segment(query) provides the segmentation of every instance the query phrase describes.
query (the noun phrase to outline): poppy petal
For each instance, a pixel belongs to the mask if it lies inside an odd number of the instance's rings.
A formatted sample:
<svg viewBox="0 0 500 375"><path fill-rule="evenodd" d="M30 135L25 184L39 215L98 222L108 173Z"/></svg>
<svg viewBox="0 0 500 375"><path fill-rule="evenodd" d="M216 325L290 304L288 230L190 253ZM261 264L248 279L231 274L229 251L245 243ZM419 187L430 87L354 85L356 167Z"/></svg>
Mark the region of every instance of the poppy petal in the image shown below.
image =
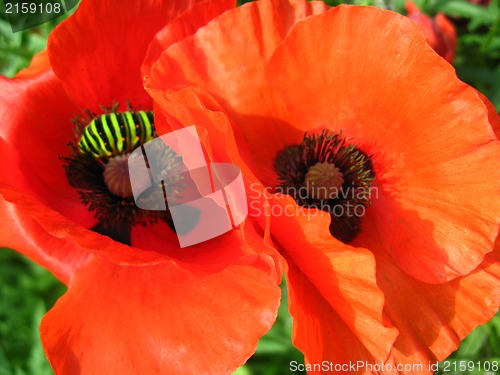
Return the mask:
<svg viewBox="0 0 500 375"><path fill-rule="evenodd" d="M458 80L452 67L432 52L415 24L405 17L384 10L367 7L339 6L327 13L306 19L296 26L270 59L267 66L268 80L274 90L283 100L288 111L285 122L292 122L303 131L314 132L322 128L341 131L367 154L371 153L379 198L373 197L371 210L378 214L377 225L387 251L402 269L421 281L440 283L473 271L492 248L500 222L500 172L496 161L500 156L500 144L492 132L486 107L474 89ZM306 81L304 77L304 66L308 67ZM355 65L353 61L364 61Z"/></svg>
<svg viewBox="0 0 500 375"><path fill-rule="evenodd" d="M171 45L195 33L201 27L205 25L210 21L227 10L234 8L236 5L236 0L205 0L194 5L179 17L167 24L164 28L159 31L149 45L146 56L141 69L143 77L147 78L152 66L158 59L163 51Z"/></svg>
<svg viewBox="0 0 500 375"><path fill-rule="evenodd" d="M491 101L484 95L481 92L477 91L478 96L482 100L485 105L488 112L488 119L498 139L500 136L500 117L495 107Z"/></svg>
<svg viewBox="0 0 500 375"><path fill-rule="evenodd" d="M274 323L279 303L280 291L271 267L257 260L252 264L231 266L218 273L195 275L169 264L147 267L121 267L95 257L87 266L76 273L67 293L61 298L42 320L41 329L42 340L48 357L56 373L94 374L99 373L118 374L122 373L149 374L207 374L230 373L243 364L255 350L258 340ZM142 301L131 308L130 301Z"/></svg>
<svg viewBox="0 0 500 375"><path fill-rule="evenodd" d="M59 247L67 249L75 246L77 252L92 253L106 258L112 262L119 264L131 265L147 265L175 261L168 256L168 252L164 249L160 251L132 247L113 240L106 235L102 235L81 226L42 203L38 199L8 187L0 186L0 194L3 200L10 204L3 207L3 214L9 221L18 226L24 237L29 238L26 246L34 246L35 250L42 253L48 252L40 257L53 258L54 262L63 262L66 256L62 252L59 258L57 250L44 246L53 238L61 241ZM11 247L31 257L36 257L29 254L34 250L15 247L17 239L13 237L16 232L10 232L8 225L5 230L7 231L5 238L9 238L8 243L0 244L0 246ZM167 249L170 243L165 243Z"/></svg>
<svg viewBox="0 0 500 375"><path fill-rule="evenodd" d="M123 109L127 107L127 99L135 109L145 109L153 107L151 99L144 90L140 70L141 65L149 43L157 32L166 24L201 0L172 1L166 0L123 0L118 8L113 2L93 1L83 1L73 16L61 23L51 34L48 41L48 48L50 60L55 72L74 101L82 108L87 108L96 113L102 112L101 106L111 106L115 103L119 103Z"/></svg>
<svg viewBox="0 0 500 375"><path fill-rule="evenodd" d="M42 202L82 225L88 225L94 221L90 212L82 205L75 189L69 185L60 157L71 153L67 143L74 139L74 126L70 121L77 111L66 95L60 83L50 69L36 75L42 66L48 67L42 54L40 61L23 73L24 78L0 79L0 89L4 94L0 99L0 115L2 119L0 127L1 158L4 162L0 166L0 182L35 196Z"/></svg>
<svg viewBox="0 0 500 375"><path fill-rule="evenodd" d="M1 164L0 171L0 189L13 189L30 197L35 198L40 203L62 214L79 225L89 228L96 224L96 221L89 212L86 207L82 205L78 198L72 195L59 194L55 188L46 184L27 161L20 154L12 145L0 138L0 160L8 161Z"/></svg>
<svg viewBox="0 0 500 375"><path fill-rule="evenodd" d="M440 30L442 34L443 43L444 47L444 53L440 54L446 60L451 63L453 62L455 56L456 44L457 37L455 27L445 15L439 13L436 15L435 20L437 26Z"/></svg>
<svg viewBox="0 0 500 375"><path fill-rule="evenodd" d="M334 315L346 325L357 339L377 361L386 361L398 331L386 325L382 313L385 298L377 285L375 273L375 259L369 250L345 245L331 236L328 230L330 216L321 210L307 209L296 205L295 201L289 196L280 197L276 195L271 198L272 234L282 248L290 268L296 267L300 274L294 272L299 280L298 290L307 284L312 288L311 293L322 296L320 305L329 304L329 308L321 307L321 311L330 310L332 314L320 315L325 319ZM339 342L324 335L317 345L302 348L306 357L319 359L326 349L331 356ZM302 300L297 296L297 305L307 304L309 299ZM305 330L298 319L296 325L298 329ZM294 288L293 280L289 280L289 285ZM321 325L327 325L326 319ZM308 294L302 290L301 295Z"/></svg>
<svg viewBox="0 0 500 375"><path fill-rule="evenodd" d="M207 91L217 99L240 129L247 142L252 145L252 159L261 167L254 172L266 186L275 185L276 178L268 179L273 174L272 161L278 151L286 145L291 135L285 129L286 125L270 116L282 110L282 106L272 96L267 88L264 70L266 61L294 24L305 17L326 11L328 7L321 1L309 2L297 0L278 0L276 1L262 1L249 3L225 13L197 31L197 33L172 46L165 51L152 69L150 81L146 86L156 89L178 89L192 85ZM227 31L237 29L238 33Z"/></svg>
<svg viewBox="0 0 500 375"><path fill-rule="evenodd" d="M158 224L153 226L133 228L131 240L137 251L147 250L168 256L176 265L193 273L200 272L204 273L220 271L233 265L244 265L255 261L258 255L262 261L274 267L276 263L276 254L274 249L267 245L256 227L246 221L243 225L209 241L185 248L180 248L173 231L164 224ZM278 283L281 279L280 268L276 266Z"/></svg>
<svg viewBox="0 0 500 375"><path fill-rule="evenodd" d="M16 74L16 78L26 78L38 75L43 73L51 69L50 67L50 63L47 50L44 50L33 56L29 66L23 69Z"/></svg>
<svg viewBox="0 0 500 375"><path fill-rule="evenodd" d="M287 272L287 288L289 296L289 307L290 313L293 318L292 337L293 344L304 353L306 365L312 367L306 372L310 374L339 373L363 373L356 371L358 362L372 364L381 362L374 358L332 307L322 296L317 289L301 271L297 266L291 263Z"/></svg>
<svg viewBox="0 0 500 375"><path fill-rule="evenodd" d="M254 165L248 148L239 129L232 126L226 113L217 101L208 93L192 87L188 87L174 92L170 92L158 89L147 89L155 101L155 104L158 108L155 126L160 135L190 125L196 125L200 139L208 154L209 159L221 162L234 162L243 169L243 175L250 179L253 184L257 182L247 164ZM208 129L207 134L200 134L203 128ZM242 163L242 157L246 163ZM160 112L163 116L158 115Z"/></svg>
<svg viewBox="0 0 500 375"><path fill-rule="evenodd" d="M415 367L413 371L400 372L404 374L431 373L427 367L428 363L433 363L444 359L459 346L461 340L476 327L489 321L498 310L500 303L500 242L496 241L495 250L487 255L479 267L467 276L459 277L449 282L441 284L429 284L414 279L400 270L383 249L373 217L365 223L365 231L370 233L370 247L376 254L378 284L383 291L386 299L384 311L394 326L398 328L400 333L395 343L389 362L395 366L399 364L424 364L423 370Z"/></svg>
<svg viewBox="0 0 500 375"><path fill-rule="evenodd" d="M52 234L48 233L34 216L25 212L19 207L18 202L23 199L22 195L14 191L8 192L5 188L0 188L0 212L3 222L0 228L1 247L9 247L23 254L50 271L63 283L68 284L74 271L85 264L90 254L87 250L75 245L72 241L60 235L64 230L63 225L59 228L62 232ZM42 207L31 209L50 222L52 214L46 207L38 205ZM4 197L14 198L16 203L11 202ZM38 202L31 201L29 204L36 206ZM64 222L63 217L60 222Z"/></svg>

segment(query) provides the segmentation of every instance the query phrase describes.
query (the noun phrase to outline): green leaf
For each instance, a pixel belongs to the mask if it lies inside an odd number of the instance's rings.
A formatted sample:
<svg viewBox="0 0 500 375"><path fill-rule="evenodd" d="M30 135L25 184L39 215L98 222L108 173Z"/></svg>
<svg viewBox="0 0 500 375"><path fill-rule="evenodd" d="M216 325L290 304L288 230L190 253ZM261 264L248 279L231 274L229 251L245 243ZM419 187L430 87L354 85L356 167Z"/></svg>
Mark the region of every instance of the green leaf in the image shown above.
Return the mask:
<svg viewBox="0 0 500 375"><path fill-rule="evenodd" d="M485 7L467 2L458 0L442 0L436 3L436 10L451 16L458 17L462 17L468 19L474 19L481 22L481 24L493 24L497 18L498 12L493 12L489 9Z"/></svg>

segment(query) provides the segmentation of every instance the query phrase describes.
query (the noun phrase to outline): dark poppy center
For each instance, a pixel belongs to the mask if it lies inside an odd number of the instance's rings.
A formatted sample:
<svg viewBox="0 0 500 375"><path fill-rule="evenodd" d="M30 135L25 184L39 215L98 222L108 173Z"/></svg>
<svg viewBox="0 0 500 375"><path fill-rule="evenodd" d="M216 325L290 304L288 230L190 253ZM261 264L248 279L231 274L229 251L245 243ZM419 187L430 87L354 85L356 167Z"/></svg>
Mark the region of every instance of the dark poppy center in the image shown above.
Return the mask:
<svg viewBox="0 0 500 375"><path fill-rule="evenodd" d="M318 134L305 134L302 143L288 146L277 154L274 165L280 182L276 189L280 193L291 195L299 205L308 208L315 208L328 212L331 217L329 231L334 237L345 243L351 242L361 230L362 219L370 202L372 191L372 184L375 177L370 158L356 146L346 141L345 136L325 130Z"/></svg>
<svg viewBox="0 0 500 375"><path fill-rule="evenodd" d="M71 150L68 156L60 156L70 185L76 189L82 202L94 216L99 223L92 229L99 233L107 235L115 240L123 243L130 244L130 231L133 225L151 225L163 220L174 230L174 224L169 210L146 210L139 208L136 204L133 196L129 173L128 160L131 152L156 137L152 112L138 111L116 112L116 105L108 113L98 116L87 111L73 120L76 126L76 139L69 144Z"/></svg>

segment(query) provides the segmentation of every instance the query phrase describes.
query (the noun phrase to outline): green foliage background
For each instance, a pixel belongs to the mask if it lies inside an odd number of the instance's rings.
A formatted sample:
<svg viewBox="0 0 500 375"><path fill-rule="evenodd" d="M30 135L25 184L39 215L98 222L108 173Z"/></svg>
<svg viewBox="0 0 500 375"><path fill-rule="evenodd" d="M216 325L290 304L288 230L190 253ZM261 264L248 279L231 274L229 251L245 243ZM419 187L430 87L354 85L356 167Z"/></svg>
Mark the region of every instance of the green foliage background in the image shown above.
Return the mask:
<svg viewBox="0 0 500 375"><path fill-rule="evenodd" d="M51 375L52 371L44 356L39 337L39 323L42 316L65 291L65 287L47 271L20 255L7 249L0 249L0 375ZM488 7L472 4L465 0L415 0L422 10L432 15L438 12L445 13L456 24L459 35L455 65L459 77L485 94L500 111L500 14L498 0L492 0ZM303 355L290 344L292 322L287 309L286 286L282 285L283 297L278 319L272 330L261 339L256 354L235 374L240 375L267 375L291 373L289 367L291 361L303 362ZM58 18L38 27L20 33L12 33L1 2L0 15L0 74L12 77L21 69L28 65L32 56L45 48L48 34L64 17ZM469 361L500 361L500 314L497 314L489 323L479 327L470 334L460 347L448 360L452 362ZM328 4L352 3L363 5L374 5L395 10L403 13L404 0L355 0L351 1L329 0ZM444 372L442 365L438 374L462 374L493 375L484 371Z"/></svg>

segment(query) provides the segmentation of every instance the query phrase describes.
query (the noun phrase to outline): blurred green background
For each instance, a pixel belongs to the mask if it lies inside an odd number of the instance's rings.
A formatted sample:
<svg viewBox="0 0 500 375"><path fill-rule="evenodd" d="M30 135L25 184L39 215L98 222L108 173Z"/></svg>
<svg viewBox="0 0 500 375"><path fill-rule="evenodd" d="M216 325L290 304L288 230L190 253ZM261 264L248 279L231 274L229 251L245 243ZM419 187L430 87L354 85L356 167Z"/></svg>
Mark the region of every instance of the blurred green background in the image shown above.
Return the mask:
<svg viewBox="0 0 500 375"><path fill-rule="evenodd" d="M9 249L0 249L0 375L49 375L53 373L45 358L39 337L39 323L42 316L65 291L65 287L47 271ZM460 78L485 94L500 111L500 14L498 0L492 0L488 6L472 4L470 0L415 0L422 10L431 15L441 12L447 15L457 28L458 36L457 56L454 64ZM287 309L286 286L282 285L284 291L278 319L272 330L261 339L256 354L235 374L240 375L257 375L288 374L290 361L304 362L301 353L291 345L291 319ZM0 74L11 77L28 65L32 56L45 48L48 34L65 16L53 20L40 26L13 34L0 0ZM462 361L500 361L500 314L497 314L489 323L479 327L469 335L458 350L449 357L451 369L455 368L453 363ZM330 0L328 4L350 3L378 6L395 10L403 13L404 0L376 0L340 1ZM494 374L494 372L477 371L447 371L441 366L438 374Z"/></svg>

